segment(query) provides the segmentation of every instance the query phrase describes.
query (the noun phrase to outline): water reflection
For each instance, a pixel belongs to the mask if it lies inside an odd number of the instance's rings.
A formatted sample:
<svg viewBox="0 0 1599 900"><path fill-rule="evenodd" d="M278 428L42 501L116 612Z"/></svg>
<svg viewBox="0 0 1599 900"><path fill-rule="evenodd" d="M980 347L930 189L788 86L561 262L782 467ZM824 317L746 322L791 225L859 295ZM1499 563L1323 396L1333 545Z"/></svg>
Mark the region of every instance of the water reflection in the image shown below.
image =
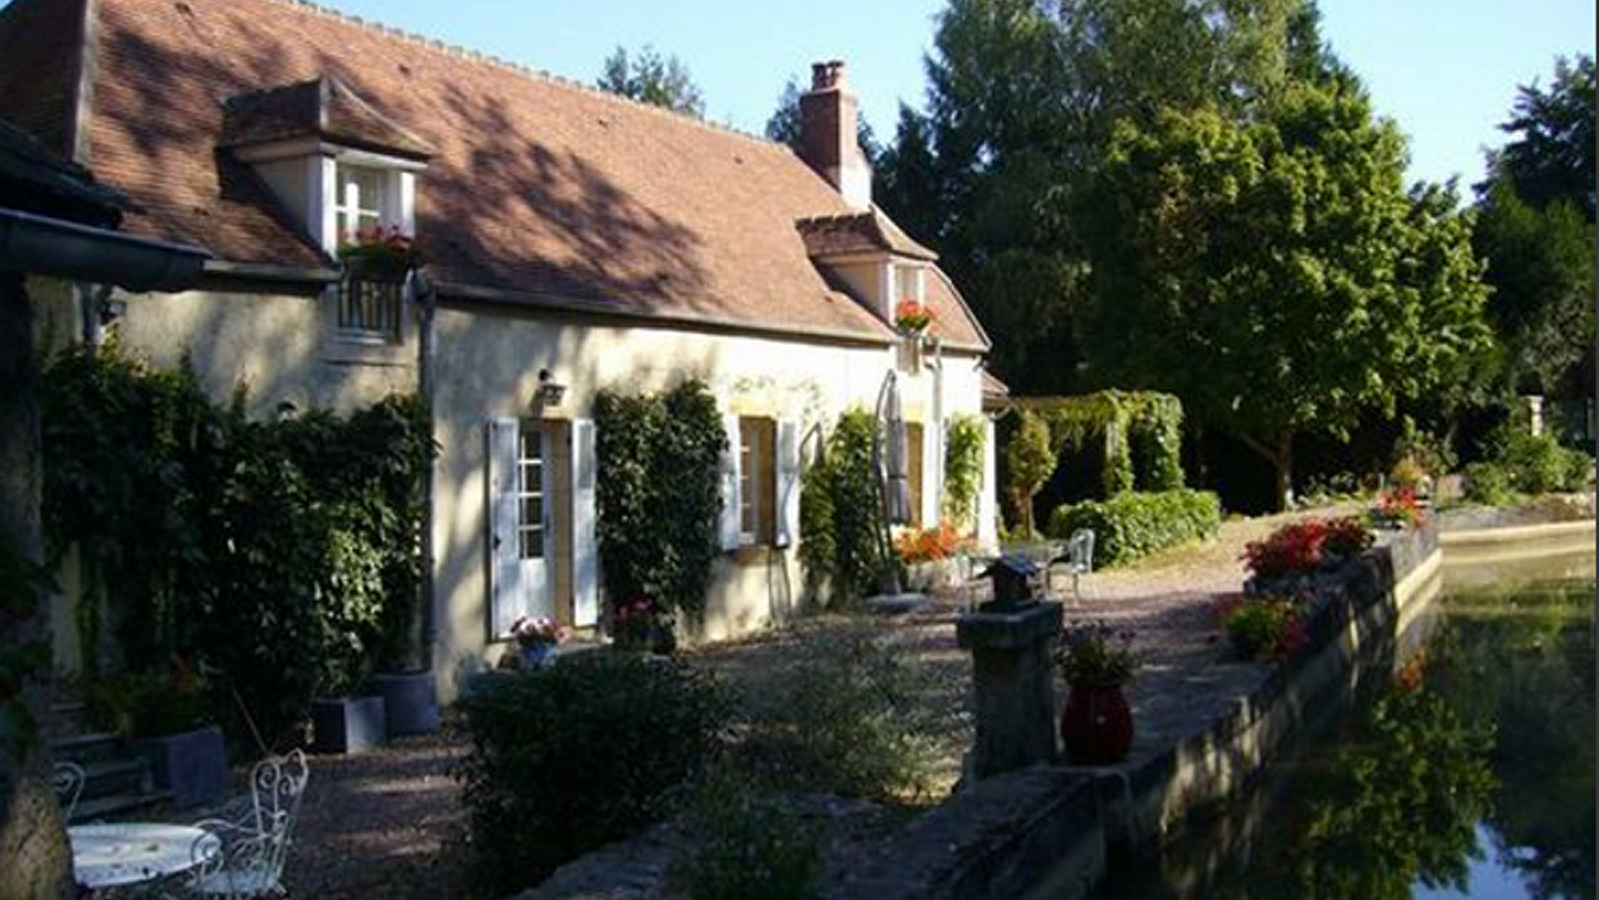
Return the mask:
<svg viewBox="0 0 1599 900"><path fill-rule="evenodd" d="M1594 584L1590 562L1586 581L1536 582L1513 579L1461 590L1449 588L1424 653L1372 696L1357 698L1336 724L1275 766L1269 778L1222 820L1205 825L1167 849L1158 872L1152 866L1105 886L1103 898L1304 898L1310 900L1524 897L1542 900L1595 898L1595 771Z"/></svg>

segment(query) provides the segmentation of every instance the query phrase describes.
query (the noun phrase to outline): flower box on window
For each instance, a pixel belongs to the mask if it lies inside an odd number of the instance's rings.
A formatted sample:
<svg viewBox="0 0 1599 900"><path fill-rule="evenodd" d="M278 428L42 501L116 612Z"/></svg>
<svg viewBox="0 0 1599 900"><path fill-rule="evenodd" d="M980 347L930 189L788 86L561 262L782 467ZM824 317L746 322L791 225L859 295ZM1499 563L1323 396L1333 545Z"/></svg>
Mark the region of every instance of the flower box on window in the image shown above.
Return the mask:
<svg viewBox="0 0 1599 900"><path fill-rule="evenodd" d="M934 316L931 308L913 298L904 298L895 306L895 323L900 332L908 337L919 337L932 323Z"/></svg>
<svg viewBox="0 0 1599 900"><path fill-rule="evenodd" d="M381 228L373 226L363 228L342 240L336 252L344 268L347 279L370 281L403 282L407 272L421 264L422 258L420 247L413 237L405 234L395 227Z"/></svg>

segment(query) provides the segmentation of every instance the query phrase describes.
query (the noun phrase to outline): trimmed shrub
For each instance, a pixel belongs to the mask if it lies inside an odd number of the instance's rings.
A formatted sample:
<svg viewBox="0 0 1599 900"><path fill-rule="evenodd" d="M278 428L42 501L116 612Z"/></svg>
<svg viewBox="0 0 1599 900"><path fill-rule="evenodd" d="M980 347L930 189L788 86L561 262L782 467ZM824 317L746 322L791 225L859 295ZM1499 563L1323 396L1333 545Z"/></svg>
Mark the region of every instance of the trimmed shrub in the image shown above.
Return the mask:
<svg viewBox="0 0 1599 900"><path fill-rule="evenodd" d="M710 779L697 793L688 816L689 841L680 846L668 875L671 884L692 900L803 900L810 897L820 868L819 841L815 830L778 797L757 791L730 773Z"/></svg>
<svg viewBox="0 0 1599 900"><path fill-rule="evenodd" d="M1109 566L1131 561L1159 550L1212 536L1219 527L1221 516L1219 500L1214 492L1179 489L1155 493L1127 492L1105 501L1089 501L1057 508L1050 518L1050 536L1063 540L1080 528L1089 528L1095 533L1095 564Z"/></svg>
<svg viewBox="0 0 1599 900"><path fill-rule="evenodd" d="M834 606L846 606L875 590L891 560L884 559L881 536L884 525L872 459L872 444L879 427L871 413L859 407L844 411L826 442L824 456L806 468L802 476L800 504L801 544L798 552L812 591L830 582Z"/></svg>
<svg viewBox="0 0 1599 900"><path fill-rule="evenodd" d="M1504 439L1500 458L1510 472L1515 488L1526 493L1535 494L1557 491L1578 491L1585 487L1592 460L1583 452L1561 447L1553 436L1547 432L1536 436L1524 431L1513 431Z"/></svg>
<svg viewBox="0 0 1599 900"><path fill-rule="evenodd" d="M604 844L630 835L676 812L686 788L704 773L720 748L729 709L723 691L705 675L675 663L616 653L596 652L567 659L554 666L530 672L490 672L459 704L472 747L454 774L463 782L473 840L481 855L486 879L504 893L538 882L563 863Z"/></svg>
<svg viewBox="0 0 1599 900"><path fill-rule="evenodd" d="M803 650L746 693L742 703L748 727L746 739L737 747L740 764L757 778L778 789L890 800L922 792L929 784L936 759L935 736L940 734L939 723L924 720L914 699L919 685L898 654L867 626L833 632L816 632L802 636Z"/></svg>
<svg viewBox="0 0 1599 900"><path fill-rule="evenodd" d="M1467 465L1463 472L1465 482L1464 499L1469 502L1497 506L1512 502L1515 496L1510 473L1501 465L1486 461L1479 461Z"/></svg>

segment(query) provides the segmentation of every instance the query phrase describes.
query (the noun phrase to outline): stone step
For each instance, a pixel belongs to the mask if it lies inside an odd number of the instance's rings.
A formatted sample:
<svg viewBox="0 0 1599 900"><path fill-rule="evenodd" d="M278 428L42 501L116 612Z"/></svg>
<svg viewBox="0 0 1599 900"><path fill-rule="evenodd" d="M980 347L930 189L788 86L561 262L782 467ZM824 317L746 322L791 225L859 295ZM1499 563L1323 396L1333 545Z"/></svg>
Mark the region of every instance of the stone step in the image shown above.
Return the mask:
<svg viewBox="0 0 1599 900"><path fill-rule="evenodd" d="M127 755L125 743L119 734L108 732L95 732L71 735L50 741L51 754L54 759L86 764L94 761L114 759Z"/></svg>
<svg viewBox="0 0 1599 900"><path fill-rule="evenodd" d="M71 817L71 823L77 824L148 816L166 806L171 797L166 791L153 791L147 793L119 794L80 800Z"/></svg>
<svg viewBox="0 0 1599 900"><path fill-rule="evenodd" d="M85 783L80 801L125 794L139 794L148 793L154 788L149 763L143 756L132 756L127 758L90 761L82 764L85 771Z"/></svg>

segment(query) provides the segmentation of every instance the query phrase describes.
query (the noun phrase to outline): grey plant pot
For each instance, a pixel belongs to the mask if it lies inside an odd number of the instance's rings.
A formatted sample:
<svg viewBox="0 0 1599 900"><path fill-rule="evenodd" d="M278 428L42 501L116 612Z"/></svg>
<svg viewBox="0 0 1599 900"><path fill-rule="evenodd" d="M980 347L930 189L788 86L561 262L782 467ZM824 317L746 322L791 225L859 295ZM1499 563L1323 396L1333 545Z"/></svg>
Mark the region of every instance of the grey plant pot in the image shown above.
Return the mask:
<svg viewBox="0 0 1599 900"><path fill-rule="evenodd" d="M318 698L312 702L313 752L333 754L353 753L383 745L386 740L386 708L383 696Z"/></svg>
<svg viewBox="0 0 1599 900"><path fill-rule="evenodd" d="M192 731L141 739L137 747L149 762L155 788L170 792L174 807L185 808L217 801L228 793L229 783L225 746L220 728L215 725Z"/></svg>
<svg viewBox="0 0 1599 900"><path fill-rule="evenodd" d="M425 671L394 673L381 673L373 676L373 684L385 703L386 731L390 738L408 735L432 733L440 726L440 715L433 673Z"/></svg>

